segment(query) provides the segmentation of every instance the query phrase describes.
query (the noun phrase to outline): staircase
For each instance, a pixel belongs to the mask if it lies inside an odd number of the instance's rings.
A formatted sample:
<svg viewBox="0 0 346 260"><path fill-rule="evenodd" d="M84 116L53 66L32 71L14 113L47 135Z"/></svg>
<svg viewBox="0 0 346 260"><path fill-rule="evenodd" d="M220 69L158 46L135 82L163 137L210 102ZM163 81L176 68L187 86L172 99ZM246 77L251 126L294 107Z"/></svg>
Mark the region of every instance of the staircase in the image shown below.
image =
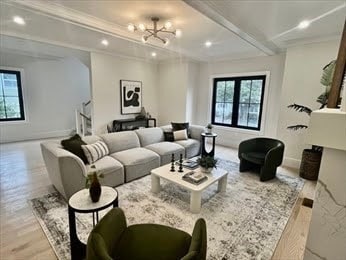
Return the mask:
<svg viewBox="0 0 346 260"><path fill-rule="evenodd" d="M76 125L76 133L80 135L80 136L84 136L91 135L92 133L92 125L90 113L91 109L90 108L91 101L87 101L89 102L83 102L80 109L76 109L75 111Z"/></svg>

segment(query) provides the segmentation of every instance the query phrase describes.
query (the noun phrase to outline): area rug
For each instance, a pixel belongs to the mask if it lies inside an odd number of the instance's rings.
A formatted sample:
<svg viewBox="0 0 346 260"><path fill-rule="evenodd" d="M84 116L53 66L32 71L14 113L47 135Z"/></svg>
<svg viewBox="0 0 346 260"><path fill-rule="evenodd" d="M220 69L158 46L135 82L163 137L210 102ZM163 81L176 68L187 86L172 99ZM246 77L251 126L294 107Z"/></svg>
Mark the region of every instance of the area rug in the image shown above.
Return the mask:
<svg viewBox="0 0 346 260"><path fill-rule="evenodd" d="M218 166L229 171L226 193L216 193L217 184L213 185L202 194L202 209L200 214L192 214L189 210L189 193L176 185L162 181L162 189L158 195L150 192L151 181L150 175L116 188L119 194L119 205L124 211L129 225L139 223L158 223L181 229L191 234L196 220L201 217L206 220L208 241L207 259L270 259L273 253L287 222L299 193L303 185L303 180L278 173L276 179L266 182L260 182L257 174L248 172L239 173L238 163L219 159ZM56 192L30 201L34 213L59 259L70 259L68 215L66 201ZM85 242L92 227L92 217L88 214L77 214L77 227L79 238Z"/></svg>

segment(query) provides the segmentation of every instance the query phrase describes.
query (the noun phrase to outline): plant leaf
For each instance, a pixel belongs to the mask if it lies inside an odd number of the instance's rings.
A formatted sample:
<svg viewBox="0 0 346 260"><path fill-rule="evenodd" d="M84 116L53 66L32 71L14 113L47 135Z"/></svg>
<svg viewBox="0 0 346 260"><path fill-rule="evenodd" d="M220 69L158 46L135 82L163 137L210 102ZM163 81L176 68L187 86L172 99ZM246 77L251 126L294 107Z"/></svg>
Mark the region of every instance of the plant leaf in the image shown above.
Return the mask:
<svg viewBox="0 0 346 260"><path fill-rule="evenodd" d="M308 114L309 115L311 114L312 110L309 108L305 106L297 104L294 103L294 104L289 105L288 108L291 108L299 112L304 112Z"/></svg>

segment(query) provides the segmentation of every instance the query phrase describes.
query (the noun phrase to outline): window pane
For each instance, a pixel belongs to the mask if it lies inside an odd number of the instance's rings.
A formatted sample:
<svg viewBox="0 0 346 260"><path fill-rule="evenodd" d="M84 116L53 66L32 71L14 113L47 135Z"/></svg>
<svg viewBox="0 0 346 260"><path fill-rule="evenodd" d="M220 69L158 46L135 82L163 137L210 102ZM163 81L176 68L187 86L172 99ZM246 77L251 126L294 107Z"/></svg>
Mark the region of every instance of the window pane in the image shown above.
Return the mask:
<svg viewBox="0 0 346 260"><path fill-rule="evenodd" d="M18 91L17 80L4 80L3 83L4 95L7 96L13 96L17 97L18 95ZM6 73L5 75L7 75Z"/></svg>
<svg viewBox="0 0 346 260"><path fill-rule="evenodd" d="M232 122L232 115L233 103L225 103L224 106L224 118L223 123L227 124L231 124Z"/></svg>
<svg viewBox="0 0 346 260"><path fill-rule="evenodd" d="M3 75L4 80L16 80L16 75L11 73L2 73Z"/></svg>
<svg viewBox="0 0 346 260"><path fill-rule="evenodd" d="M258 104L251 104L249 108L248 122L248 126L251 127L258 127L259 115L260 109L260 105Z"/></svg>
<svg viewBox="0 0 346 260"><path fill-rule="evenodd" d="M3 97L0 97L0 117L1 119L5 119L6 117L5 108L4 101Z"/></svg>
<svg viewBox="0 0 346 260"><path fill-rule="evenodd" d="M247 126L248 115L249 105L247 104L239 104L238 119L238 125L245 126Z"/></svg>
<svg viewBox="0 0 346 260"><path fill-rule="evenodd" d="M19 101L18 97L5 97L5 106L7 117L8 118L19 118L20 116L20 108Z"/></svg>
<svg viewBox="0 0 346 260"><path fill-rule="evenodd" d="M226 81L225 99L225 102L233 102L234 90L234 81Z"/></svg>
<svg viewBox="0 0 346 260"><path fill-rule="evenodd" d="M225 83L224 81L221 81L217 82L216 101L217 102L224 102L225 94Z"/></svg>
<svg viewBox="0 0 346 260"><path fill-rule="evenodd" d="M251 82L251 80L242 80L241 82L240 95L239 102L242 103L248 103L250 99Z"/></svg>
<svg viewBox="0 0 346 260"><path fill-rule="evenodd" d="M255 80L253 81L252 82L251 95L250 102L253 103L260 103L261 101L262 89L262 85L263 81L261 80Z"/></svg>
<svg viewBox="0 0 346 260"><path fill-rule="evenodd" d="M224 103L216 103L215 110L215 122L218 123L223 123L223 117Z"/></svg>

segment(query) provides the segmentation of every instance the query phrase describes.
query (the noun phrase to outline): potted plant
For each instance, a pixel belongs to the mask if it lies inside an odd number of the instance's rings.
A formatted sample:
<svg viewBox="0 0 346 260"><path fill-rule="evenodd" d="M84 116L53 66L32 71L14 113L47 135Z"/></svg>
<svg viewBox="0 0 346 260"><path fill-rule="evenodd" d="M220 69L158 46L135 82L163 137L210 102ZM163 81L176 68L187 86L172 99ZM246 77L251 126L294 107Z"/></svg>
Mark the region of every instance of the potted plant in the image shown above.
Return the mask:
<svg viewBox="0 0 346 260"><path fill-rule="evenodd" d="M211 134L212 132L213 125L210 123L208 123L206 127L206 133L207 133Z"/></svg>
<svg viewBox="0 0 346 260"><path fill-rule="evenodd" d="M197 159L197 163L200 165L201 169L201 171L205 173L210 173L214 167L215 169L216 167L217 161L218 160L211 156L203 156Z"/></svg>
<svg viewBox="0 0 346 260"><path fill-rule="evenodd" d="M323 147L312 145L312 148L303 150L301 163L299 172L301 177L306 179L313 180L317 180L321 161ZM321 104L320 109L324 108L327 103L328 99L329 92L331 87L336 62L335 60L327 64L323 69L323 73L320 82L325 87L325 91L320 95L318 97L316 101ZM312 110L308 107L294 103L287 107L297 111L305 113L310 117ZM295 131L308 128L308 125L299 124L295 124L297 125L288 126L287 129Z"/></svg>
<svg viewBox="0 0 346 260"><path fill-rule="evenodd" d="M87 174L85 186L89 189L89 193L92 201L94 202L98 202L100 198L101 194L101 186L99 180L99 178L103 178L104 176L97 171L95 165L91 165L91 167L89 167L93 170L91 171Z"/></svg>

